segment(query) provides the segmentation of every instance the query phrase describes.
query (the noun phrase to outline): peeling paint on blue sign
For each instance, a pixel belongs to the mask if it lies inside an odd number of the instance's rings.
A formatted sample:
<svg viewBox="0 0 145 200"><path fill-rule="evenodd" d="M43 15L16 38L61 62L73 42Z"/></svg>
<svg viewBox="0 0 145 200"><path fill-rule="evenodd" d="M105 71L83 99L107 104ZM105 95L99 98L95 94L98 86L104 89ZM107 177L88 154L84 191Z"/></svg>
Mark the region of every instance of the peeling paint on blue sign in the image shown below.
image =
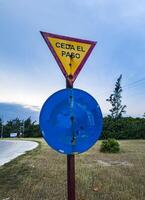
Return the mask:
<svg viewBox="0 0 145 200"><path fill-rule="evenodd" d="M98 104L92 96L85 92L81 90L72 88L74 89L64 89L59 91L55 93L47 99L42 108L40 114L40 127L42 131L43 136L46 141L52 148L61 153L65 154L69 154L82 153L86 151L94 145L99 138L101 133L103 120L102 117L102 113Z"/></svg>

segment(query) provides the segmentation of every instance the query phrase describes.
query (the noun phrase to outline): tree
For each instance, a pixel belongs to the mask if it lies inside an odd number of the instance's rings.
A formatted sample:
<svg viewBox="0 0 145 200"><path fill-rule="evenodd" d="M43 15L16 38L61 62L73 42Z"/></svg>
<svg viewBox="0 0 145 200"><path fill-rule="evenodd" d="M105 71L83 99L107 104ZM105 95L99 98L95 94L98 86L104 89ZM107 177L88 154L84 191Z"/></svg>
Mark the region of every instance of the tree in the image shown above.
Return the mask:
<svg viewBox="0 0 145 200"><path fill-rule="evenodd" d="M10 133L17 133L19 137L20 131L20 126L21 122L19 118L15 118L15 119L7 121L7 122L4 128L4 137L9 137L10 135Z"/></svg>
<svg viewBox="0 0 145 200"><path fill-rule="evenodd" d="M2 123L2 119L0 117L0 128L1 130Z"/></svg>
<svg viewBox="0 0 145 200"><path fill-rule="evenodd" d="M3 127L2 123L2 119L0 117L0 136L2 139L2 134L3 130L1 129L3 129L2 125Z"/></svg>
<svg viewBox="0 0 145 200"><path fill-rule="evenodd" d="M111 113L111 115L110 116L115 119L120 118L121 118L123 113L126 113L126 110L124 110L128 107L126 105L122 105L122 98L121 94L123 90L122 91L121 83L122 75L120 75L116 82L114 91L113 92L108 99L105 100L109 102L110 102L112 106L113 107L109 110Z"/></svg>
<svg viewBox="0 0 145 200"><path fill-rule="evenodd" d="M36 121L32 121L30 116L29 118L27 118L24 122L24 135L22 136L27 137L41 137L41 134L39 130L39 125L34 123L36 123Z"/></svg>
<svg viewBox="0 0 145 200"><path fill-rule="evenodd" d="M41 133L39 129L39 125L34 123L36 123L36 121L32 121L30 117L25 120L21 120L17 118L12 120L7 121L7 122L4 127L4 137L10 137L10 133L12 133L16 132L18 135L18 137L41 137ZM1 126L1 118L0 120L0 128Z"/></svg>

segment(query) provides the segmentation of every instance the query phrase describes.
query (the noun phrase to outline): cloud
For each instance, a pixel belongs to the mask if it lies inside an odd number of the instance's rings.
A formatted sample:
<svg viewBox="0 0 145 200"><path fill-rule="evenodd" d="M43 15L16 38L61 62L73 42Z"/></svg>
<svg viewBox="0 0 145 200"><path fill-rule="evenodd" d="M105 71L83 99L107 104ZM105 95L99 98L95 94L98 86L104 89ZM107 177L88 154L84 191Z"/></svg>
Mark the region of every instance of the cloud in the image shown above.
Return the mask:
<svg viewBox="0 0 145 200"><path fill-rule="evenodd" d="M27 108L33 111L39 112L40 111L40 107L38 106L27 105L23 105L25 109L26 108Z"/></svg>
<svg viewBox="0 0 145 200"><path fill-rule="evenodd" d="M1 102L0 105L0 118L2 118L2 120L6 122L6 121L11 120L17 118L19 118L21 120L28 119L26 118L31 117L32 120L36 120L38 123L39 111L41 109L37 109L39 108L35 106L23 105L15 103L11 103Z"/></svg>

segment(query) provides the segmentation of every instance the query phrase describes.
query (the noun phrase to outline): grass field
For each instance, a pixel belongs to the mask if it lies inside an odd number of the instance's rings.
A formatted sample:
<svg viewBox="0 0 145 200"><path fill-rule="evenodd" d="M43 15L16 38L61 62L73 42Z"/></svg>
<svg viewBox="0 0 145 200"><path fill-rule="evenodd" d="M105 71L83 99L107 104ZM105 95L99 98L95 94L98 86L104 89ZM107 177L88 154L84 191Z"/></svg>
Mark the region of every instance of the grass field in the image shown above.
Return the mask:
<svg viewBox="0 0 145 200"><path fill-rule="evenodd" d="M104 154L99 152L99 143L86 153L76 156L76 188L77 200L145 200L145 140L131 140L129 141L120 141L121 151L119 154ZM66 200L67 191L66 190L66 156L58 153L50 149L42 139L38 139L40 146L36 149L24 155L1 167L0 168L0 200Z"/></svg>

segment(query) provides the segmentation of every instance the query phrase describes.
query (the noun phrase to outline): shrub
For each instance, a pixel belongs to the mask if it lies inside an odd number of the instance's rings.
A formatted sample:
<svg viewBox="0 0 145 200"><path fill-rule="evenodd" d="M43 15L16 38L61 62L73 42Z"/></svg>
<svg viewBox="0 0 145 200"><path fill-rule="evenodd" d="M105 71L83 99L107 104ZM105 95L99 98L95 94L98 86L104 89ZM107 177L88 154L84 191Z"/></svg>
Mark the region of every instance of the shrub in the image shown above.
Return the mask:
<svg viewBox="0 0 145 200"><path fill-rule="evenodd" d="M109 140L102 141L101 147L100 150L101 152L116 153L120 151L120 146L118 142L116 141L118 140L112 139L107 139Z"/></svg>

